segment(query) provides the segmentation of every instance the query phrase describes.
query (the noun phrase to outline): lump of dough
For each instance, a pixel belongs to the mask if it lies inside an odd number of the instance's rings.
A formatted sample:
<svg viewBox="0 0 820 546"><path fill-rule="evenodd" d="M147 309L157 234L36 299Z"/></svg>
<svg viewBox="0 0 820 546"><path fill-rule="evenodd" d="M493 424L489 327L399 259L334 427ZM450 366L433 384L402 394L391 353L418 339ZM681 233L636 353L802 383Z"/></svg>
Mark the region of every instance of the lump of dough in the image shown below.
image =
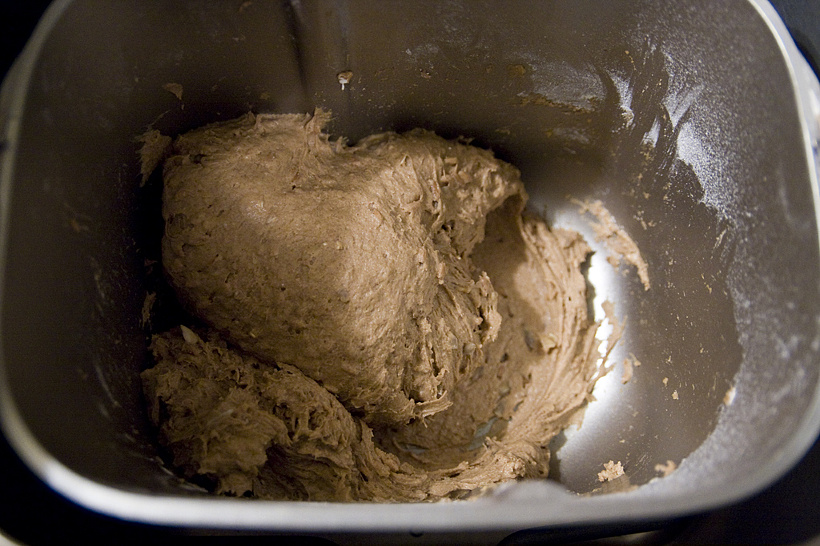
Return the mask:
<svg viewBox="0 0 820 546"><path fill-rule="evenodd" d="M238 346L259 359L292 365L339 397L346 407L374 423L401 424L448 408L454 386L483 362L485 345L494 339L498 330L497 295L488 276L468 260L474 246L484 238L485 217L510 197L522 205L524 192L517 169L494 158L491 153L418 130L402 135L388 133L367 138L352 148L330 141L322 130L329 116L319 110L315 115L247 116L231 122L204 127L179 137L164 168L163 216L167 225L162 245L164 267L183 304Z"/></svg>
<svg viewBox="0 0 820 546"><path fill-rule="evenodd" d="M329 142L322 129L328 117L319 111L315 116L250 116L200 129L179 137L165 166L163 262L169 278L185 305L208 324L198 335L186 327L154 335L151 347L156 365L142 374L151 416L174 463L188 478L207 479L219 493L274 499L346 501L417 501L455 498L518 477L547 476L550 441L588 400L599 370L595 322L588 318L586 280L580 269L590 250L577 232L549 228L539 219L523 212L526 198L517 170L483 151L421 131L372 135L353 147Z"/></svg>

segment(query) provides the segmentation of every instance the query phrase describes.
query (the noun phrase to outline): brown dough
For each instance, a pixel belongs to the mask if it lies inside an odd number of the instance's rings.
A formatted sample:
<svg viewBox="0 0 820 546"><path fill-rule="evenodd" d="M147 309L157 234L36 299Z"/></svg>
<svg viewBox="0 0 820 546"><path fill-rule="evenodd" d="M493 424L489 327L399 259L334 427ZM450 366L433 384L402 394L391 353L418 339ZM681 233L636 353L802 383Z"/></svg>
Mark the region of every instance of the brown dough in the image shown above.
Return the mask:
<svg viewBox="0 0 820 546"><path fill-rule="evenodd" d="M353 147L329 141L323 130L329 116L319 111L314 115L249 116L196 130L178 138L165 165L163 265L182 302L211 328L196 334L186 328L155 336L151 346L158 365L143 374L146 393L163 440L186 475L212 478L218 492L264 497L321 500L429 500L455 496L512 478L547 476L548 442L588 398L596 373L595 324L587 317L586 282L579 268L590 250L575 232L548 229L541 220L521 214L527 198L517 170L486 151L419 130L370 136Z"/></svg>

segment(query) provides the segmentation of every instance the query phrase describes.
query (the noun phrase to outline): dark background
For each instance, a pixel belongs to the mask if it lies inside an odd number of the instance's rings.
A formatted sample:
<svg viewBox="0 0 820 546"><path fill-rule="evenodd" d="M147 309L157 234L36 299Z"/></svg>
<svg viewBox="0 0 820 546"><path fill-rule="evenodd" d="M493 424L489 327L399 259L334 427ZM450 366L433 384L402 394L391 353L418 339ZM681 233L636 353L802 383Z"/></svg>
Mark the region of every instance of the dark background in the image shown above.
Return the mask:
<svg viewBox="0 0 820 546"><path fill-rule="evenodd" d="M668 522L644 522L633 528L599 528L545 532L524 531L508 536L502 543L512 545L559 543L612 544L820 544L820 442L818 442L795 468L769 488L744 502L708 513ZM101 542L116 544L178 541L190 534L185 530L132 524L89 512L60 497L39 481L16 456L4 438L0 437L0 545L4 535L10 540L24 544L83 544ZM0 76L4 75L21 50L48 3L42 0L20 1L0 0ZM820 66L820 0L771 0L785 21L798 45L817 73ZM327 540L303 538L300 543L329 544ZM254 537L253 541L278 542L278 537ZM436 543L436 537L418 537L419 542ZM347 542L361 537L340 537L340 542ZM459 539L441 536L441 541ZM634 533L626 536L611 536L622 533ZM415 540L409 536L393 538Z"/></svg>

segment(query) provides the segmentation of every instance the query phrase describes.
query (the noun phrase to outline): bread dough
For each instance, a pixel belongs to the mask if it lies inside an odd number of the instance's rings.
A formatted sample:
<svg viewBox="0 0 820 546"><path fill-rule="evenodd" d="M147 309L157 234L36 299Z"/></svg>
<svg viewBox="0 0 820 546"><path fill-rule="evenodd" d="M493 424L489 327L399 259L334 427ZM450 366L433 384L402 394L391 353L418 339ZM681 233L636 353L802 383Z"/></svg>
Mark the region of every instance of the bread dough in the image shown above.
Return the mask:
<svg viewBox="0 0 820 546"><path fill-rule="evenodd" d="M598 325L587 314L586 280L580 270L590 250L576 232L549 229L541 220L523 212L527 197L517 170L486 151L421 130L373 135L350 147L323 132L330 115L319 110L313 115L251 115L198 129L177 138L164 165L163 215L166 228L162 243L164 269L182 304L204 323L197 328L182 327L154 336L151 347L157 365L142 374L150 412L175 463L187 476L209 481L217 492L274 499L412 501L454 498L515 477L546 477L549 459L548 442L588 400L598 370L595 334Z"/></svg>

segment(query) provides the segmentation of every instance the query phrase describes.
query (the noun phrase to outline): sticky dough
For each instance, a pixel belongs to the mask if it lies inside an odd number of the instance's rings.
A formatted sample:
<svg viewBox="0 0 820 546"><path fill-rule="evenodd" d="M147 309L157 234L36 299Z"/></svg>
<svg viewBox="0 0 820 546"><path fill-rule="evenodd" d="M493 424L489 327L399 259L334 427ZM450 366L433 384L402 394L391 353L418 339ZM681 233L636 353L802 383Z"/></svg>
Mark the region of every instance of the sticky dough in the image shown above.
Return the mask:
<svg viewBox="0 0 820 546"><path fill-rule="evenodd" d="M527 197L517 170L486 151L421 130L373 135L350 147L323 132L330 115L319 110L313 115L251 115L198 129L177 138L164 165L162 265L182 304L203 323L154 335L151 347L157 365L142 374L150 412L175 463L186 476L209 482L217 492L264 498L318 500L416 501L456 498L512 478L547 476L548 442L588 399L598 369L594 322L587 315L586 282L580 268L590 250L576 232L549 229L542 221L523 212Z"/></svg>

